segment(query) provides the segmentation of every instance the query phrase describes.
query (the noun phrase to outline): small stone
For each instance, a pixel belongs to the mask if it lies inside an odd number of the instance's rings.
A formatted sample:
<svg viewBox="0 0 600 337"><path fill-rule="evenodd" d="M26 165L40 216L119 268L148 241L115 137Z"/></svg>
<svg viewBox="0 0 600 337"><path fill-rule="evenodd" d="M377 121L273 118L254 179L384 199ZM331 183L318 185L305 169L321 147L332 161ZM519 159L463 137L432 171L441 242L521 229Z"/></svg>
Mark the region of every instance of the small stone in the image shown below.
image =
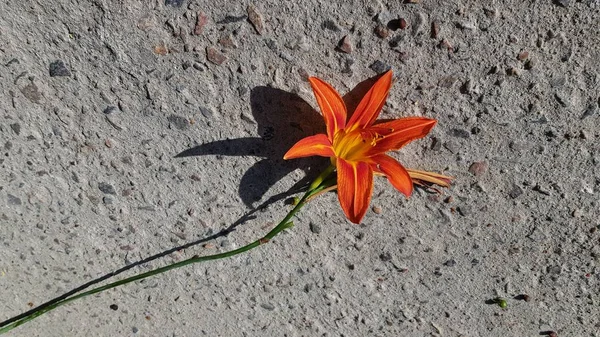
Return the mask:
<svg viewBox="0 0 600 337"><path fill-rule="evenodd" d="M20 89L21 93L27 98L31 101L38 104L41 102L42 96L37 86L32 82L33 83L30 83L26 86Z"/></svg>
<svg viewBox="0 0 600 337"><path fill-rule="evenodd" d="M455 51L453 46L447 39L443 39L440 43L439 46L440 48L445 49L451 52Z"/></svg>
<svg viewBox="0 0 600 337"><path fill-rule="evenodd" d="M447 261L443 264L448 267L452 267L456 265L456 261L453 259L451 259Z"/></svg>
<svg viewBox="0 0 600 337"><path fill-rule="evenodd" d="M203 65L202 64L198 62L194 62L192 66L195 69L200 71L204 71L205 69Z"/></svg>
<svg viewBox="0 0 600 337"><path fill-rule="evenodd" d="M265 29L263 21L263 17L262 15L253 4L249 4L247 8L248 19L251 23L255 29L257 33L261 35L263 34Z"/></svg>
<svg viewBox="0 0 600 337"><path fill-rule="evenodd" d="M583 211L580 209L576 209L571 212L571 216L577 218L581 218L583 215Z"/></svg>
<svg viewBox="0 0 600 337"><path fill-rule="evenodd" d="M571 49L570 49L561 57L561 61L564 62L569 62L572 58L573 54L573 50Z"/></svg>
<svg viewBox="0 0 600 337"><path fill-rule="evenodd" d="M403 38L403 36L401 35L396 35L396 36L390 39L388 43L391 49L392 48L397 48L402 40Z"/></svg>
<svg viewBox="0 0 600 337"><path fill-rule="evenodd" d="M116 191L113 185L110 184L105 182L101 182L97 184L100 191L106 194L109 194L116 195Z"/></svg>
<svg viewBox="0 0 600 337"><path fill-rule="evenodd" d="M267 310L272 311L275 309L274 305L273 305L269 303L264 303L260 305L262 306L261 307Z"/></svg>
<svg viewBox="0 0 600 337"><path fill-rule="evenodd" d="M467 139L470 138L470 134L471 135L469 131L462 129L455 128L450 130L450 135L454 136L454 137Z"/></svg>
<svg viewBox="0 0 600 337"><path fill-rule="evenodd" d="M412 34L416 36L419 35L424 34L426 29L427 23L427 18L425 14L421 13L418 13L414 15L414 19L412 21L413 25L412 26Z"/></svg>
<svg viewBox="0 0 600 337"><path fill-rule="evenodd" d="M204 117L208 119L214 117L214 113L213 110L205 107L200 107L200 111L203 116Z"/></svg>
<svg viewBox="0 0 600 337"><path fill-rule="evenodd" d="M114 200L113 198L109 196L105 196L104 198L103 196L103 203L106 205L112 205L114 204Z"/></svg>
<svg viewBox="0 0 600 337"><path fill-rule="evenodd" d="M400 53L399 51L399 59L401 62L406 64L414 55L408 52L401 51Z"/></svg>
<svg viewBox="0 0 600 337"><path fill-rule="evenodd" d="M430 148L434 151L439 151L441 149L442 143L437 137L432 137L432 142Z"/></svg>
<svg viewBox="0 0 600 337"><path fill-rule="evenodd" d="M527 70L529 70L533 69L535 65L535 61L531 59L527 59L524 64L524 68Z"/></svg>
<svg viewBox="0 0 600 337"><path fill-rule="evenodd" d="M267 47L271 50L275 52L279 50L278 49L277 43L274 39L270 38L268 38L264 40Z"/></svg>
<svg viewBox="0 0 600 337"><path fill-rule="evenodd" d="M554 2L555 4L565 8L570 4L570 0L554 0Z"/></svg>
<svg viewBox="0 0 600 337"><path fill-rule="evenodd" d="M564 107L566 107L569 105L570 101L570 100L567 93L562 91L556 92L554 96L557 102Z"/></svg>
<svg viewBox="0 0 600 337"><path fill-rule="evenodd" d="M136 334L137 333L139 332L139 329L136 327L132 327L132 333Z"/></svg>
<svg viewBox="0 0 600 337"><path fill-rule="evenodd" d="M583 113L581 119L592 116L596 114L598 109L598 105L594 104L590 104Z"/></svg>
<svg viewBox="0 0 600 337"><path fill-rule="evenodd" d="M313 222L310 222L309 227L311 231L312 232L316 234L322 233L321 232L321 226Z"/></svg>
<svg viewBox="0 0 600 337"><path fill-rule="evenodd" d="M523 61L527 59L528 59L529 55L529 52L527 51L523 51L519 53L517 57L518 60Z"/></svg>
<svg viewBox="0 0 600 337"><path fill-rule="evenodd" d="M551 330L548 334L548 337L558 337L558 334L556 332L552 331Z"/></svg>
<svg viewBox="0 0 600 337"><path fill-rule="evenodd" d="M216 48L214 47L207 47L206 50L207 55L207 59L211 62L217 65L220 65L227 60L227 57Z"/></svg>
<svg viewBox="0 0 600 337"><path fill-rule="evenodd" d="M557 265L553 265L555 266L550 266L546 267L546 271L547 273L556 275L561 274L562 270L561 266Z"/></svg>
<svg viewBox="0 0 600 337"><path fill-rule="evenodd" d="M515 67L509 67L511 68L507 68L506 73L507 75L512 76L520 76L521 73L519 69Z"/></svg>
<svg viewBox="0 0 600 337"><path fill-rule="evenodd" d="M119 131L127 130L127 128L123 127L119 122L120 119L118 118L116 114L112 114L110 115L105 115L105 118L108 123L114 128Z"/></svg>
<svg viewBox="0 0 600 337"><path fill-rule="evenodd" d="M248 18L246 15L238 16L233 16L227 15L224 19L217 22L219 24L227 24L239 22L246 20Z"/></svg>
<svg viewBox="0 0 600 337"><path fill-rule="evenodd" d="M458 24L459 28L466 30L475 30L476 28L475 24L471 23L473 22L459 22Z"/></svg>
<svg viewBox="0 0 600 337"><path fill-rule="evenodd" d="M118 108L115 106L107 106L103 111L103 113L107 115L112 114L118 112Z"/></svg>
<svg viewBox="0 0 600 337"><path fill-rule="evenodd" d="M345 66L343 70L342 69L342 73L347 73L352 74L352 66L354 63L355 62L353 58L351 57L347 57L345 60L344 64Z"/></svg>
<svg viewBox="0 0 600 337"><path fill-rule="evenodd" d="M430 36L435 39L438 37L440 28L439 26L439 22L437 21L433 21L431 24L431 32Z"/></svg>
<svg viewBox="0 0 600 337"><path fill-rule="evenodd" d="M468 79L459 89L461 93L466 94L470 94L472 93L474 89L474 85L472 80L470 79Z"/></svg>
<svg viewBox="0 0 600 337"><path fill-rule="evenodd" d="M377 214L381 214L382 212L382 208L378 206L373 206L372 208L373 212Z"/></svg>
<svg viewBox="0 0 600 337"><path fill-rule="evenodd" d="M5 64L6 67L8 67L12 65L13 64L20 64L20 63L19 59L15 58L12 59Z"/></svg>
<svg viewBox="0 0 600 337"><path fill-rule="evenodd" d="M197 18L195 26L193 32L194 35L201 35L204 29L204 28L208 22L208 17L204 12L200 11L197 14Z"/></svg>
<svg viewBox="0 0 600 337"><path fill-rule="evenodd" d="M495 8L484 8L484 12L487 17L492 18L494 19L498 17L499 14L497 9Z"/></svg>
<svg viewBox="0 0 600 337"><path fill-rule="evenodd" d="M163 56L169 53L169 49L168 48L165 44L161 42L160 44L155 46L153 50L154 52L155 53L159 55L163 55Z"/></svg>
<svg viewBox="0 0 600 337"><path fill-rule="evenodd" d="M165 0L165 5L168 6L177 7L181 7L183 5L184 1L185 0Z"/></svg>
<svg viewBox="0 0 600 337"><path fill-rule="evenodd" d="M400 21L399 24L399 28L403 30L407 29L408 25L407 21L403 18L400 18L399 21Z"/></svg>
<svg viewBox="0 0 600 337"><path fill-rule="evenodd" d="M563 87L566 83L567 85L567 80L566 76L562 76L558 75L557 76L553 76L549 83L552 88L556 88Z"/></svg>
<svg viewBox="0 0 600 337"><path fill-rule="evenodd" d="M379 257L381 261L386 262L390 261L392 260L392 256L389 252L385 252L381 254L380 253Z"/></svg>
<svg viewBox="0 0 600 337"><path fill-rule="evenodd" d="M71 76L71 73L69 69L62 60L57 60L49 64L49 73L50 77L57 77L61 76L63 77L67 76Z"/></svg>
<svg viewBox="0 0 600 337"><path fill-rule="evenodd" d="M385 63L380 60L376 60L368 67L379 74L386 72L391 69L391 66Z"/></svg>
<svg viewBox="0 0 600 337"><path fill-rule="evenodd" d="M461 205L463 206L458 206L457 209L458 213L462 216L467 216L470 212L470 207L469 207L465 205Z"/></svg>
<svg viewBox="0 0 600 337"><path fill-rule="evenodd" d="M353 48L351 40L349 35L347 35L343 37L338 44L338 50L342 51L342 52L350 54L353 50Z"/></svg>
<svg viewBox="0 0 600 337"><path fill-rule="evenodd" d="M235 40L232 35L233 34L228 34L220 38L218 42L224 47L229 48L237 48L238 46L237 42Z"/></svg>
<svg viewBox="0 0 600 337"><path fill-rule="evenodd" d="M471 164L469 168L469 172L476 176L480 176L484 174L487 170L488 166L488 163L484 161L480 161L482 162L475 162Z"/></svg>
<svg viewBox="0 0 600 337"><path fill-rule="evenodd" d="M452 87L457 81L459 79L456 77L451 75L440 78L438 81L438 83L437 85L441 87L448 88Z"/></svg>
<svg viewBox="0 0 600 337"><path fill-rule="evenodd" d="M311 48L311 46L308 39L307 40L306 36L300 36L296 41L293 49L299 49L302 51L309 51Z"/></svg>
<svg viewBox="0 0 600 337"><path fill-rule="evenodd" d="M171 114L173 115L168 116L167 119L171 125L180 130L184 130L188 128L190 124L188 119L184 117L177 115Z"/></svg>
<svg viewBox="0 0 600 337"><path fill-rule="evenodd" d="M154 26L154 17L151 15L145 15L138 20L137 25L138 29L145 31L149 29L153 26Z"/></svg>
<svg viewBox="0 0 600 337"><path fill-rule="evenodd" d="M301 79L307 82L310 77L310 75L307 70L301 67L299 68L298 68L297 72Z"/></svg>
<svg viewBox="0 0 600 337"><path fill-rule="evenodd" d="M336 32L340 32L341 30L340 28L334 20L328 19L329 20L325 20L321 25L321 28L325 30L330 30Z"/></svg>
<svg viewBox="0 0 600 337"><path fill-rule="evenodd" d="M21 199L11 194L7 194L7 201L9 205L14 205L18 206L22 204L22 203Z"/></svg>
<svg viewBox="0 0 600 337"><path fill-rule="evenodd" d="M19 135L21 131L21 127L19 123L12 123L14 124L10 124L11 129L12 129L15 134Z"/></svg>
<svg viewBox="0 0 600 337"><path fill-rule="evenodd" d="M390 34L390 32L388 28L382 24L378 24L375 29L375 32L377 36L383 39L387 38Z"/></svg>
<svg viewBox="0 0 600 337"><path fill-rule="evenodd" d="M443 147L445 148L452 153L458 153L460 147L458 143L452 140L450 140L443 143Z"/></svg>
<svg viewBox="0 0 600 337"><path fill-rule="evenodd" d="M118 305L114 304L112 304L108 307L111 307L109 308L115 311L118 310Z"/></svg>
<svg viewBox="0 0 600 337"><path fill-rule="evenodd" d="M532 190L544 195L548 196L552 195L551 194L550 190L547 189L538 184L536 184L532 189Z"/></svg>

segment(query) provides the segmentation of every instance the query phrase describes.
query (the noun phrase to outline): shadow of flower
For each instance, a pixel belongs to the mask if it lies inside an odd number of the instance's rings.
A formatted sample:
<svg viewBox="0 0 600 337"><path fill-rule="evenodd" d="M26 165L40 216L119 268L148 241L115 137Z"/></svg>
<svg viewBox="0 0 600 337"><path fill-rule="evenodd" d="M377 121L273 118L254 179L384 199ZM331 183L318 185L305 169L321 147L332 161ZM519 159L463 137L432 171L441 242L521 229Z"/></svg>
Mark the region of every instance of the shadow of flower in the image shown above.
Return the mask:
<svg viewBox="0 0 600 337"><path fill-rule="evenodd" d="M302 138L312 134L324 132L324 125L322 116L305 101L297 95L282 90L264 86L259 86L251 89L251 107L254 121L256 124L258 137L250 137L220 140L195 146L176 155L177 158L184 157L211 155L234 156L253 156L262 158L246 171L239 184L239 196L246 205L250 207L256 202L260 200L272 186L295 169L299 167L305 170L307 176L300 181L287 193L280 196L283 198L299 191L315 176L328 165L328 161L321 158L307 158L292 162L284 161L283 156L289 148Z"/></svg>

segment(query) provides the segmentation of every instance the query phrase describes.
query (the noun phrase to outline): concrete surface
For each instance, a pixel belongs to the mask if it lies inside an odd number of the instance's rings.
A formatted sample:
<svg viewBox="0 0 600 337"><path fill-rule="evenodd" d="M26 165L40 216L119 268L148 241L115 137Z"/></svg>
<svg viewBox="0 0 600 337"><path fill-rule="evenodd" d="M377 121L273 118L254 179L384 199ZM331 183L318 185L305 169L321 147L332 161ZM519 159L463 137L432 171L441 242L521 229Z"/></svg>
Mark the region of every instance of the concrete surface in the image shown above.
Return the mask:
<svg viewBox="0 0 600 337"><path fill-rule="evenodd" d="M309 74L325 79L343 93L392 66L396 80L381 118L421 115L440 121L430 136L404 148L397 156L407 167L443 172L457 178L453 187L438 195L418 191L407 201L382 178L377 179L371 210L359 227L345 220L334 192L319 198L301 211L293 228L264 247L232 259L191 266L67 305L11 332L9 336L537 336L553 332L558 336L600 336L600 215L598 198L600 191L600 4L599 0L461 1L257 1L252 3L221 0L89 1L1 1L0 5L0 304L1 321L96 277L156 253L217 233L260 205L260 209L227 236L179 251L127 275L195 255L227 251L260 237L290 209L288 189L327 165L327 159L283 161L280 157L297 139L324 129L306 78ZM498 296L508 301L505 309L491 301Z"/></svg>

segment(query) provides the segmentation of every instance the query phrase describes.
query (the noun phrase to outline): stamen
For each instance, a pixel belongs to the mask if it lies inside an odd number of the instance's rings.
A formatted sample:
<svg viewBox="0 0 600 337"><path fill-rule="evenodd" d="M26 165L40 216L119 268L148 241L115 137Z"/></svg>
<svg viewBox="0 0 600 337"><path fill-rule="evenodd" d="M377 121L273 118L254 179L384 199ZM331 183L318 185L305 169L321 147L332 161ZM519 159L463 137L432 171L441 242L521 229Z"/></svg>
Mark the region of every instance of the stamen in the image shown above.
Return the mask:
<svg viewBox="0 0 600 337"><path fill-rule="evenodd" d="M341 130L336 136L334 140L334 148L336 152L336 156L348 160L356 160L363 157L369 149L376 145L377 141L384 136L370 130L360 129L352 131L346 133L346 130Z"/></svg>

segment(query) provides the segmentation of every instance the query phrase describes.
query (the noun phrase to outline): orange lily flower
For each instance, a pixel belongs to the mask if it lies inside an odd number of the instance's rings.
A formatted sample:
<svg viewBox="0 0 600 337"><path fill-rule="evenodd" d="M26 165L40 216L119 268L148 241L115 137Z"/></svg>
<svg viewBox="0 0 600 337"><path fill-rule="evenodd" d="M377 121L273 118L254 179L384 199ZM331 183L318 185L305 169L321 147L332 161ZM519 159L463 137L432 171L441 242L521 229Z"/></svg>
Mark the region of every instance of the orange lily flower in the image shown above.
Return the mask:
<svg viewBox="0 0 600 337"><path fill-rule="evenodd" d="M413 179L415 184L424 185L428 183L448 186L452 178L423 171L407 170L396 160L384 152L397 150L413 140L421 138L428 134L435 124L437 120L420 117L408 117L379 123L375 123L388 95L392 82L392 74L391 70L380 77L362 99L348 121L347 112L343 99L331 85L316 77L308 78L324 118L328 134L318 134L301 139L284 155L284 159L314 156L330 157L337 170L338 197L342 208L347 218L352 222L358 224L366 213L372 194L374 173L385 175L392 185L408 198L413 192Z"/></svg>

